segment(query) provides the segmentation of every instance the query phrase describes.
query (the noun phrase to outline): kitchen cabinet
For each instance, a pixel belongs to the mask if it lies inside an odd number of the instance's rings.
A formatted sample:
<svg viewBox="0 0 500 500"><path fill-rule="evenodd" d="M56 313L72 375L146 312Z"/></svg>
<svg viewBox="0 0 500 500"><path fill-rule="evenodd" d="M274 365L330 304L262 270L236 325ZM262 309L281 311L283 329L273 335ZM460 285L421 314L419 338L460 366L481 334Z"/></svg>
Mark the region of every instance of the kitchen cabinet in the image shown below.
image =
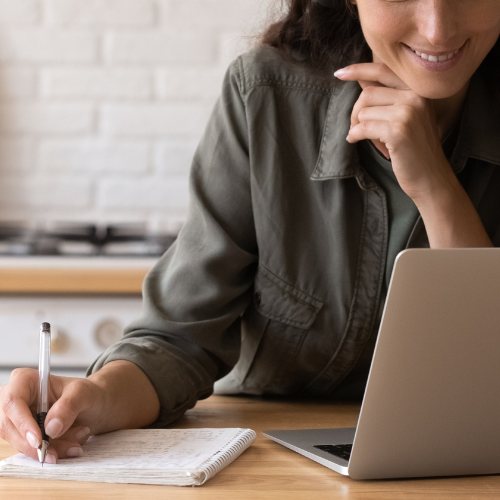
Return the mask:
<svg viewBox="0 0 500 500"><path fill-rule="evenodd" d="M156 262L157 258L107 258L103 257L83 258L40 257L16 258L0 258L0 384L6 384L13 368L24 366L36 368L38 363L38 339L40 323L47 321L52 325L52 348L51 359L52 373L61 375L84 376L86 369L103 350L121 338L124 327L140 313L142 305L141 288L144 277Z"/></svg>

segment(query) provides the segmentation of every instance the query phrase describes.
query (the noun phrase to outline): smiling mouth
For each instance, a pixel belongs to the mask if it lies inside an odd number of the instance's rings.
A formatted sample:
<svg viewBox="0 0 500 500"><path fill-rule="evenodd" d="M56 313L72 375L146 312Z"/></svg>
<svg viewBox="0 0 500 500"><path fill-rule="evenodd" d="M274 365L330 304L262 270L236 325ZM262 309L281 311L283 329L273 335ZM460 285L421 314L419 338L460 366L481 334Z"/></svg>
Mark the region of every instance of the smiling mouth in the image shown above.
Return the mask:
<svg viewBox="0 0 500 500"><path fill-rule="evenodd" d="M456 50L447 53L443 53L435 55L424 53L426 52L421 52L405 44L408 48L418 56L425 60L432 62L439 62L446 61L453 58L461 49L463 46Z"/></svg>

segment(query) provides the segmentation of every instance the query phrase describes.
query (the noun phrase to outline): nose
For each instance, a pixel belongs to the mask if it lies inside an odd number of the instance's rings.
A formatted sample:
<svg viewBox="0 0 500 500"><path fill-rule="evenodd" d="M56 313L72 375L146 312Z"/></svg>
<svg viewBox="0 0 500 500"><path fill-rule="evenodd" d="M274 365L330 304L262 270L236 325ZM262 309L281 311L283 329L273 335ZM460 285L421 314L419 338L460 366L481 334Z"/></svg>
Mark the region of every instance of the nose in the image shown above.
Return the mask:
<svg viewBox="0 0 500 500"><path fill-rule="evenodd" d="M456 37L458 27L459 27L457 12L458 5L454 4L457 0L422 0L419 4L417 11L417 22L419 34L427 40L438 51L449 48L453 44L449 41Z"/></svg>

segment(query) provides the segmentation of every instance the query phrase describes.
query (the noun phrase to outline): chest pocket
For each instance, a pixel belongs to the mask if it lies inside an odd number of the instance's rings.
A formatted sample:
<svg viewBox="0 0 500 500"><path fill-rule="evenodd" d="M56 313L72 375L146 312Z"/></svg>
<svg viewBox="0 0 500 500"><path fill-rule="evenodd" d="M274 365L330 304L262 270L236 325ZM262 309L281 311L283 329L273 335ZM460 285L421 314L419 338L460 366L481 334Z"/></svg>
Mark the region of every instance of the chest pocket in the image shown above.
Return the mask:
<svg viewBox="0 0 500 500"><path fill-rule="evenodd" d="M242 342L238 378L245 391L257 394L266 393L285 394L298 389L293 379L289 375L293 369L295 360L305 337L322 307L323 303L281 279L261 265L258 271L254 284L253 304L249 307L242 323Z"/></svg>

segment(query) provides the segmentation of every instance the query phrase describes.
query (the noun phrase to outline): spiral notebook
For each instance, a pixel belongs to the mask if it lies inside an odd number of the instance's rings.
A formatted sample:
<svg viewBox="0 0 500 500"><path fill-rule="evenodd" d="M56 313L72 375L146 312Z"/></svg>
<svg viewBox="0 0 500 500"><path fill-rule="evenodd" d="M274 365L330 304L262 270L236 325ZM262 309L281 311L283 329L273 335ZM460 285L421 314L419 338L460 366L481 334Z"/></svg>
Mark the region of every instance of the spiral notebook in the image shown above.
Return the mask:
<svg viewBox="0 0 500 500"><path fill-rule="evenodd" d="M116 431L90 437L83 447L84 456L79 458L61 459L54 465L46 464L42 467L40 463L22 454L15 455L0 462L0 477L7 477L125 483L189 486L201 485L233 461L252 444L256 437L256 432L250 429L232 428L203 428L199 429L140 429Z"/></svg>

